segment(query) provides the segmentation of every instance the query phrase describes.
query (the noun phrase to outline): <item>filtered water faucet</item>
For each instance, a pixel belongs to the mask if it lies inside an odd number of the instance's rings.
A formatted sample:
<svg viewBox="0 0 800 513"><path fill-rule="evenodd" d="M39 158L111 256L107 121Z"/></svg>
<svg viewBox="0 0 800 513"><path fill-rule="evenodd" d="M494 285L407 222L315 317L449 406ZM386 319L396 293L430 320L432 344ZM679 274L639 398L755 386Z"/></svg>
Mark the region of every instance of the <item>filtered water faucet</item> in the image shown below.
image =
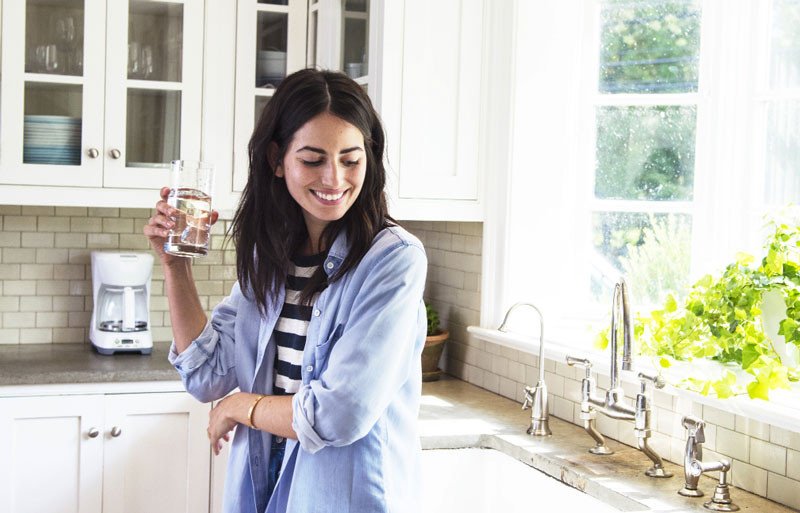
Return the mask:
<svg viewBox="0 0 800 513"><path fill-rule="evenodd" d="M549 424L547 389L545 382L544 371L544 337L543 316L540 310L534 305L530 303L515 303L507 312L498 330L502 332L506 332L506 324L512 311L521 306L527 306L533 309L537 313L539 322L539 378L535 387L525 386L525 400L522 407L523 410L531 408L531 424L527 431L528 435L539 436L548 436L552 434Z"/></svg>

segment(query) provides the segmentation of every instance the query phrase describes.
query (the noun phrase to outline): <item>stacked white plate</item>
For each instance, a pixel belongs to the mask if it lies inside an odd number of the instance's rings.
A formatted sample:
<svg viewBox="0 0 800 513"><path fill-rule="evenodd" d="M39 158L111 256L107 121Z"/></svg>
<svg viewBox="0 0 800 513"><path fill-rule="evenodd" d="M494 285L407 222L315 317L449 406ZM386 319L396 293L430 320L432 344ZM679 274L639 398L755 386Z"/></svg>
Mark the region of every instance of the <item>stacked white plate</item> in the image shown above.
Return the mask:
<svg viewBox="0 0 800 513"><path fill-rule="evenodd" d="M81 131L81 118L62 116L26 115L24 119L24 132L23 163L67 165L80 165Z"/></svg>

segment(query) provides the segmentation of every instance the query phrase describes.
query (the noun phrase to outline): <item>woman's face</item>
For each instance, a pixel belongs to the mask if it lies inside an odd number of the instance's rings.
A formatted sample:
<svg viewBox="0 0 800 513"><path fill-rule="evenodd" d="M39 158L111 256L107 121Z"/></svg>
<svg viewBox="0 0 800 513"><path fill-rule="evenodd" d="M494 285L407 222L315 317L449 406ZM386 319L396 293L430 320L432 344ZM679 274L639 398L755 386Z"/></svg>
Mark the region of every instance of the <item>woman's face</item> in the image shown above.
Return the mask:
<svg viewBox="0 0 800 513"><path fill-rule="evenodd" d="M276 175L285 179L290 194L302 209L311 240L317 240L328 223L342 218L354 203L363 186L366 169L366 155L363 135L355 126L329 113L323 113L310 120L295 133L281 164L276 167Z"/></svg>

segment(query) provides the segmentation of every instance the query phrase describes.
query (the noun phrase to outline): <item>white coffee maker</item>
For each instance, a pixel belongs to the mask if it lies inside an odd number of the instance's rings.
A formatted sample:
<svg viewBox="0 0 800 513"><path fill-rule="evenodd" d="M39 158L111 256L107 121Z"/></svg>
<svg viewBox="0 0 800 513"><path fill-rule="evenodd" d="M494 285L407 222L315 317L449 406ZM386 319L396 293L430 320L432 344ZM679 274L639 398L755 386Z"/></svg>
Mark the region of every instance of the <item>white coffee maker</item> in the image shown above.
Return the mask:
<svg viewBox="0 0 800 513"><path fill-rule="evenodd" d="M99 354L111 355L117 352L140 352L144 354L150 354L152 350L152 335L149 319L150 296L153 256L147 253L130 253L92 252L91 257L93 295L94 306L91 320L90 339Z"/></svg>

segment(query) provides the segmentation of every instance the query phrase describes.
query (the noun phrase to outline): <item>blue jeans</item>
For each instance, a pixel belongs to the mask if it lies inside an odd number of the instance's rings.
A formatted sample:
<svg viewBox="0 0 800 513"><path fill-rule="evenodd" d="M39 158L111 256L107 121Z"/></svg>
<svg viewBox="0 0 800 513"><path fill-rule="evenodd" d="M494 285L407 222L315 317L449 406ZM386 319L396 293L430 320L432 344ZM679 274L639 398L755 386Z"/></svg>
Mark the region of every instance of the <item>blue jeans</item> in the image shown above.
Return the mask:
<svg viewBox="0 0 800 513"><path fill-rule="evenodd" d="M273 435L272 440L270 457L268 467L267 501L270 498L274 490L280 474L280 471L284 456L286 442L285 438L278 437Z"/></svg>

